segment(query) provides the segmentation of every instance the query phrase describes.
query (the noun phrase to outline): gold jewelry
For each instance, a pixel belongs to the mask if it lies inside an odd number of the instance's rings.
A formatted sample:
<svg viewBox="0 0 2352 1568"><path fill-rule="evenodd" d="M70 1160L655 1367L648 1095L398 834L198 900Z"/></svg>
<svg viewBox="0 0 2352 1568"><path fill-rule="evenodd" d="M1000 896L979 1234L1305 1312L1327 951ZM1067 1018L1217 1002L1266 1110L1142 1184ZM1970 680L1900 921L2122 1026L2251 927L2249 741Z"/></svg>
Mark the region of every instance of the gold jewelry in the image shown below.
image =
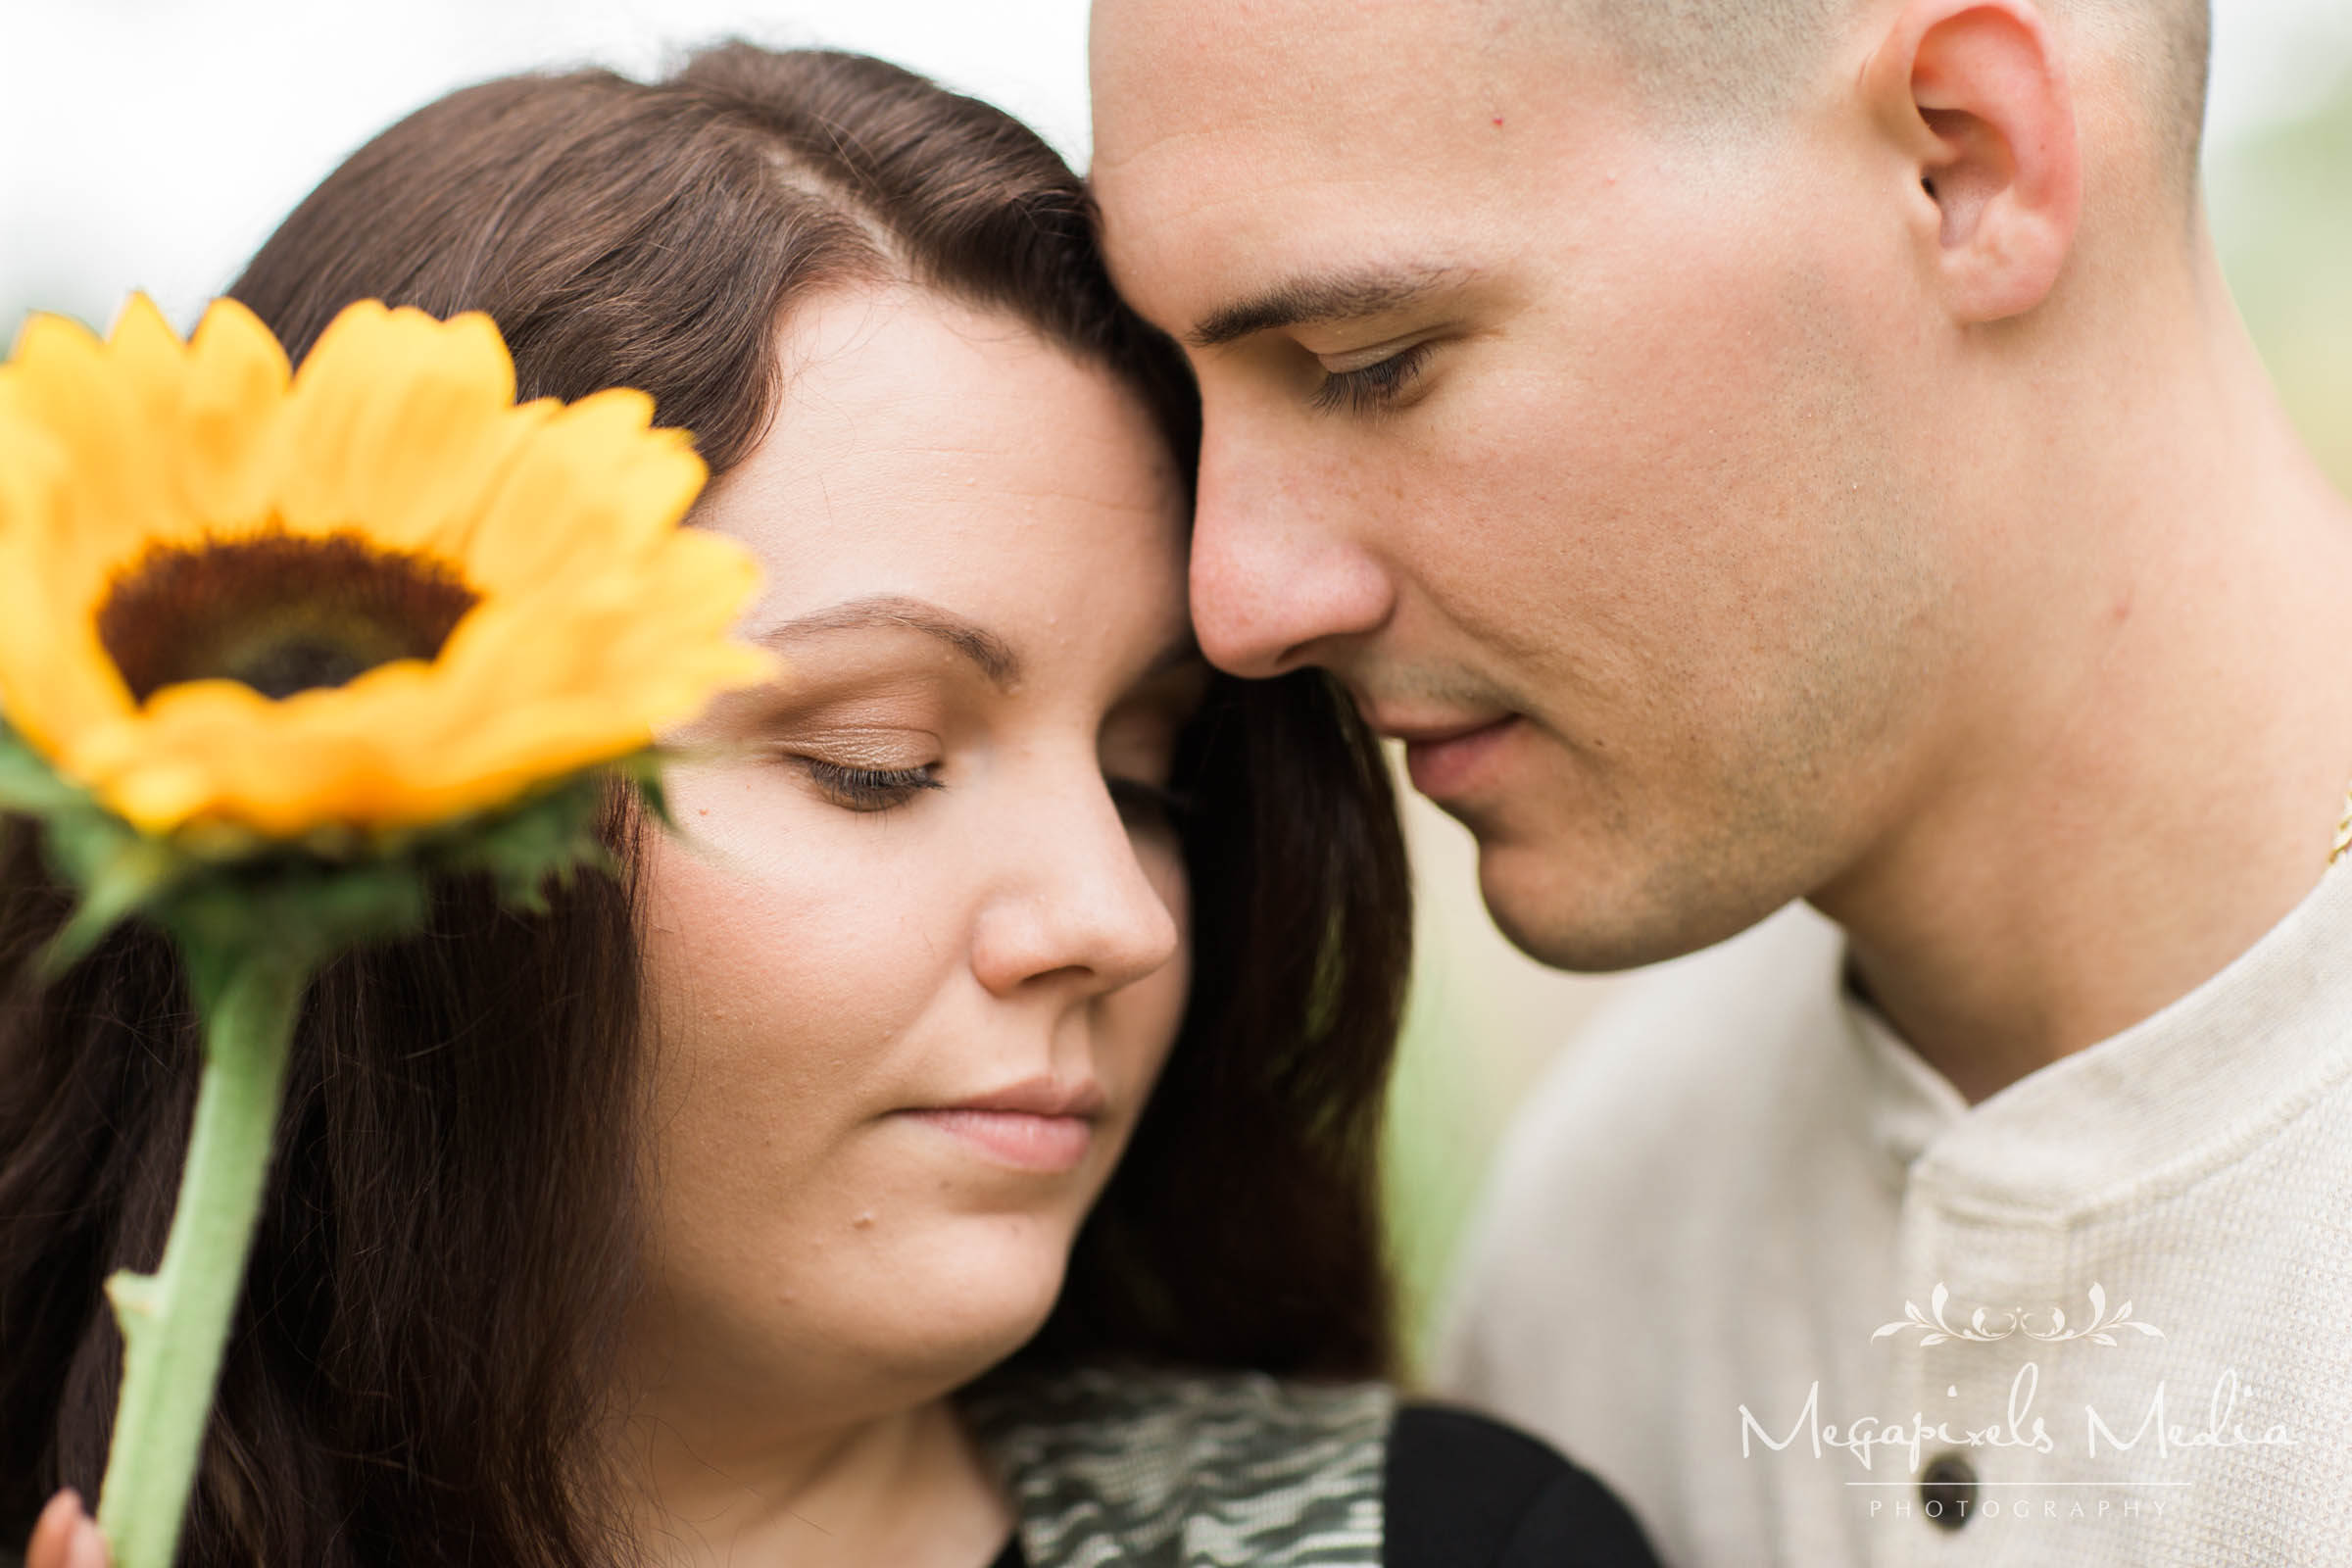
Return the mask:
<svg viewBox="0 0 2352 1568"><path fill-rule="evenodd" d="M2328 861L2331 866L2344 858L2348 851L2352 851L2352 788L2348 788L2346 795L2346 811L2336 830Z"/></svg>

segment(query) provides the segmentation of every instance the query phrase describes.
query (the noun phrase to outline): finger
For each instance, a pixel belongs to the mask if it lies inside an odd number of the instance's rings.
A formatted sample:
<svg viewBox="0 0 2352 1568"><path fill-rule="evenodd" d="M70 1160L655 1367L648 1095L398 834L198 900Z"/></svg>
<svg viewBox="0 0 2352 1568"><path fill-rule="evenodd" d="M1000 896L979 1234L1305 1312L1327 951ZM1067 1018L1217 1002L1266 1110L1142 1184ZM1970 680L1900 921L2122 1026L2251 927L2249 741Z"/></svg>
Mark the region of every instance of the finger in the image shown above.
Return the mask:
<svg viewBox="0 0 2352 1568"><path fill-rule="evenodd" d="M82 1513L75 1524L70 1551L66 1561L67 1568L109 1568L110 1556L103 1537L94 1521Z"/></svg>
<svg viewBox="0 0 2352 1568"><path fill-rule="evenodd" d="M55 1494L41 1512L26 1547L25 1568L69 1568L72 1543L77 1523L84 1517L80 1497L68 1488Z"/></svg>

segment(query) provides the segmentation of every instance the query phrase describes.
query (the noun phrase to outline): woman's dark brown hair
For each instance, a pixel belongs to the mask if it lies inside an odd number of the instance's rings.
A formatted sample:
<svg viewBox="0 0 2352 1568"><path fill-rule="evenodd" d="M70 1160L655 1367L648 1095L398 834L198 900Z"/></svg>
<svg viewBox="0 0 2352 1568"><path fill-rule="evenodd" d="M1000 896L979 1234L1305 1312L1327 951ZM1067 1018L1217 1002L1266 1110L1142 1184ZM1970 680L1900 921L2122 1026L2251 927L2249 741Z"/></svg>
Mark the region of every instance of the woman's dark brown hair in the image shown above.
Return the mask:
<svg viewBox="0 0 2352 1568"><path fill-rule="evenodd" d="M631 876L563 891L545 916L502 912L484 886L453 882L420 936L337 962L316 982L297 1039L277 1160L183 1550L191 1565L590 1564L629 1555L603 1520L611 1492L575 1440L599 1415L614 1332L634 1277L632 1166L641 1049ZM1085 189L1042 141L1004 115L871 59L727 45L653 86L599 73L498 80L434 103L364 147L293 213L233 287L299 358L342 305L359 298L492 316L510 341L523 395L573 399L615 383L644 388L722 474L758 442L779 400L778 321L819 289L902 277L1008 314L1121 377L1151 404L1187 473L1198 442L1195 404L1179 358L1118 304L1095 246ZM1181 1037L1129 1152L1080 1238L1062 1299L1024 1358L1110 1356L1317 1375L1371 1375L1388 1366L1391 1324L1374 1197L1380 1106L1405 972L1408 886L1384 767L1346 700L1315 672L1267 683L1220 682L1183 744L1176 786L1188 794L1197 976ZM98 1287L116 1267L151 1268L160 1255L194 1096L199 1050L180 974L157 937L127 928L44 991L31 959L68 910L24 823L8 822L0 867L0 1539L22 1541L42 1498L62 1484L93 1493L104 1464L121 1349ZM607 831L628 865L638 813L616 794Z"/></svg>

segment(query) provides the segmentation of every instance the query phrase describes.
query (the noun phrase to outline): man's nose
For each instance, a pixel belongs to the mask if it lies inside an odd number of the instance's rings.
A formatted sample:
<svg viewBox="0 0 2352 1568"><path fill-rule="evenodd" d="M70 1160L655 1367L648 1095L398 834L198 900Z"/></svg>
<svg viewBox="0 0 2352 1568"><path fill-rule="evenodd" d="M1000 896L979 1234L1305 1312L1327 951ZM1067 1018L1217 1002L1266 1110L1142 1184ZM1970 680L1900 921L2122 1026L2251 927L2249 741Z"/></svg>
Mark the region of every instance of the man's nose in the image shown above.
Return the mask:
<svg viewBox="0 0 2352 1568"><path fill-rule="evenodd" d="M1210 662L1242 677L1271 677L1301 665L1332 663L1348 641L1376 630L1392 612L1394 588L1388 572L1343 514L1359 504L1342 489L1323 485L1302 468L1287 466L1275 442L1219 432L1212 426L1204 435L1190 564L1190 596L1198 640Z"/></svg>

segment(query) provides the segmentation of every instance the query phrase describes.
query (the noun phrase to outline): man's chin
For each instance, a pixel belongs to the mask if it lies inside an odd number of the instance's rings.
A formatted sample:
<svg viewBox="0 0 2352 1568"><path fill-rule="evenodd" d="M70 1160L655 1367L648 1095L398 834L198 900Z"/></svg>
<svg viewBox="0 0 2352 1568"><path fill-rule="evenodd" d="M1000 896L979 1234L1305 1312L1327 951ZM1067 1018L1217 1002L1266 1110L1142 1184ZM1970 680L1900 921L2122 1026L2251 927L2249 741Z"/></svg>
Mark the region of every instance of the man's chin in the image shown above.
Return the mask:
<svg viewBox="0 0 2352 1568"><path fill-rule="evenodd" d="M1499 931L1513 946L1544 965L1572 972L1608 973L1665 961L1725 940L1778 908L1787 899L1729 896L1731 891L1676 866L1627 863L1576 853L1565 847L1479 834L1479 881L1484 904Z"/></svg>

